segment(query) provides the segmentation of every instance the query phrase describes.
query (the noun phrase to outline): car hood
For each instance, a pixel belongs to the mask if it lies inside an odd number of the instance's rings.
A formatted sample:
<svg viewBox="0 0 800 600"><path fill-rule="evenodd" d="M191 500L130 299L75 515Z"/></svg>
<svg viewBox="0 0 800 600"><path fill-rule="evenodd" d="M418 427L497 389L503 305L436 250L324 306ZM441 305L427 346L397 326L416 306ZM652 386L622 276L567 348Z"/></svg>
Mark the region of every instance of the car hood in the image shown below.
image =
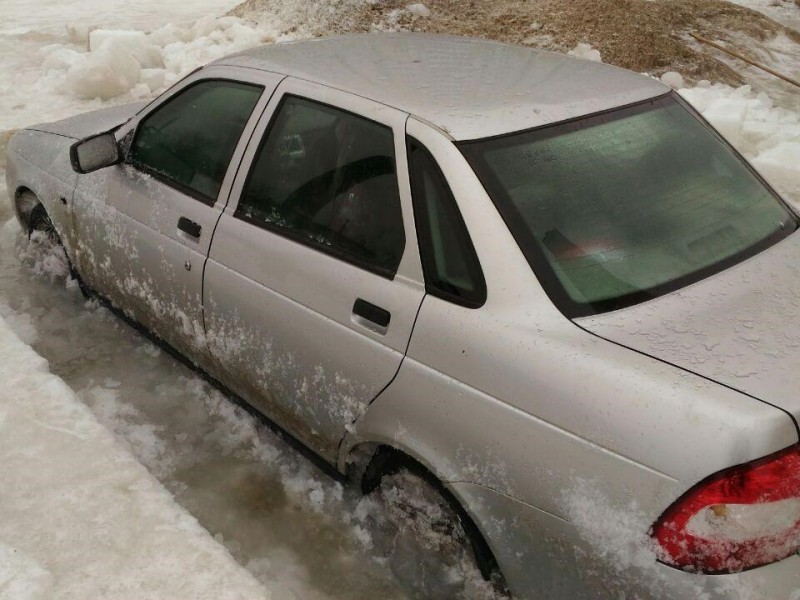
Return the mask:
<svg viewBox="0 0 800 600"><path fill-rule="evenodd" d="M778 244L738 265L681 290L639 305L603 315L578 319L576 323L597 335L736 389L781 408L800 418L800 232L796 232Z"/></svg>
<svg viewBox="0 0 800 600"><path fill-rule="evenodd" d="M58 121L38 124L27 128L34 130L55 134L76 139L80 139L115 128L128 120L147 104L146 102L136 102L81 114Z"/></svg>

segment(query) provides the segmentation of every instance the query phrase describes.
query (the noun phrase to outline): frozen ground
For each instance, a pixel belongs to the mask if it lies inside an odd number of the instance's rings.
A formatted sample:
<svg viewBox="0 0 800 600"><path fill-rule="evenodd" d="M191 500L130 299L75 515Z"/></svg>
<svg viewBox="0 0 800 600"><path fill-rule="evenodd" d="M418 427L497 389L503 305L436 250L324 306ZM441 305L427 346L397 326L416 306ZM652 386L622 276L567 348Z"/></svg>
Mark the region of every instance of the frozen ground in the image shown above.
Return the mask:
<svg viewBox="0 0 800 600"><path fill-rule="evenodd" d="M452 597L463 587L462 596L478 598L486 594L471 582L463 585L457 569L437 574L416 559L404 540L385 535L385 512L372 500L361 499L354 489L332 481L190 371L99 306L85 302L77 290L67 285L64 271L40 245L27 243L12 219L5 190L0 190L0 315L15 333L49 361L51 372L63 379L92 412L214 537L278 599ZM236 19L196 18L204 12L223 12L233 2L217 0L163 6L154 0L101 4L94 0L42 4L42 10L30 10L28 2L2 0L0 41L0 165L4 158L2 131L140 97L147 97L195 66L229 52L279 37L282 27L253 26ZM800 115L775 106L767 95L719 85L705 85L680 92L725 133L788 198L800 204ZM0 564L48 586L47 568L33 555L0 534ZM87 53L90 25L101 29L149 30L152 34L94 34L94 51ZM0 428L6 400L6 392L0 393ZM24 346L15 345L12 354L30 356ZM98 89L108 100L85 98ZM0 598L6 573L0 567Z"/></svg>
<svg viewBox="0 0 800 600"><path fill-rule="evenodd" d="M24 238L3 196L0 210L0 318L49 362L51 372L61 377L94 414L217 540L278 600L430 598L487 598L487 592L476 581L463 582L459 564L442 572L419 562L413 540L397 538L382 505L372 498L362 498L354 486L345 487L330 479L208 384L98 305L85 301L73 284L67 285L65 266L47 246ZM31 521L46 507L29 496L15 497L20 511L27 509ZM10 357L19 352L22 361L37 361L22 343L7 350ZM62 468L58 470L66 480L82 478L79 471ZM0 410L14 398L0 392ZM0 545L5 516L0 502ZM27 450L17 436L7 442ZM49 520L41 525L46 533Z"/></svg>
<svg viewBox="0 0 800 600"><path fill-rule="evenodd" d="M199 523L185 512L147 470L103 427L63 381L48 372L47 363L15 335L0 316L0 381L4 382L0 407L0 460L3 483L0 504L0 598L11 600L46 600L52 598L109 598L134 600L141 598L256 599L268 596L266 590L223 549Z"/></svg>

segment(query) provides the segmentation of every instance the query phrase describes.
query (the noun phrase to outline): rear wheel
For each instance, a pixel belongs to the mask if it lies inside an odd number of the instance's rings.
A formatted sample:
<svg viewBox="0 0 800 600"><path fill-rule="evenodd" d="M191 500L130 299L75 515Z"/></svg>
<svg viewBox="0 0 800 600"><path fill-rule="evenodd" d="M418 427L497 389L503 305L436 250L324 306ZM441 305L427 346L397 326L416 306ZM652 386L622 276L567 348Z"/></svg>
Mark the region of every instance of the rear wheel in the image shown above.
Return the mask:
<svg viewBox="0 0 800 600"><path fill-rule="evenodd" d="M377 553L386 559L394 575L407 587L412 589L415 598L435 600L457 598L468 600L479 600L509 597L495 560L480 532L452 494L426 469L403 454L390 450L379 450L365 471L361 489L383 509L372 513L372 541Z"/></svg>

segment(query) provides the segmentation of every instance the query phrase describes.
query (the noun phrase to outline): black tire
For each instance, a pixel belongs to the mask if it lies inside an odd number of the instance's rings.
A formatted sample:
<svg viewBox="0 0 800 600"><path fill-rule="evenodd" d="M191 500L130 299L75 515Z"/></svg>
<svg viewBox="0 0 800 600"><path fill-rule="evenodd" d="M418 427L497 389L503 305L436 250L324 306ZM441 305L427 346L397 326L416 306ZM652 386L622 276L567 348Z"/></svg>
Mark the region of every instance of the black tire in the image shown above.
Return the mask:
<svg viewBox="0 0 800 600"><path fill-rule="evenodd" d="M27 216L27 234L29 240L35 231L41 231L56 244L63 247L61 240L49 215L44 207L41 203L37 203Z"/></svg>
<svg viewBox="0 0 800 600"><path fill-rule="evenodd" d="M68 256L58 233L51 219L44 206L37 199L35 205L28 214L26 220L28 240L30 240L34 232L39 231L43 233L53 244L59 246L62 250L68 266L70 277L76 281L80 290L82 295L87 299L91 299L95 297L94 291L86 285L72 264Z"/></svg>

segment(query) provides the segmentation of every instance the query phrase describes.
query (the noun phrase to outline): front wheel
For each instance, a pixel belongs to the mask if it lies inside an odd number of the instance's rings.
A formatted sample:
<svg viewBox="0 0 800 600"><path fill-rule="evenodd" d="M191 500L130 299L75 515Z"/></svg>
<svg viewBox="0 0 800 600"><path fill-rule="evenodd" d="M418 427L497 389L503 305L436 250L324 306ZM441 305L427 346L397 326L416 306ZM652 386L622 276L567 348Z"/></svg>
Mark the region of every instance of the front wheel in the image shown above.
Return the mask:
<svg viewBox="0 0 800 600"><path fill-rule="evenodd" d="M35 270L54 277L62 277L67 276L76 281L81 292L85 298L89 299L93 297L93 292L83 281L73 266L67 255L59 235L50 217L45 208L34 195L28 192L29 197L22 200L34 205L25 218L26 231L29 242L29 253L32 257Z"/></svg>

